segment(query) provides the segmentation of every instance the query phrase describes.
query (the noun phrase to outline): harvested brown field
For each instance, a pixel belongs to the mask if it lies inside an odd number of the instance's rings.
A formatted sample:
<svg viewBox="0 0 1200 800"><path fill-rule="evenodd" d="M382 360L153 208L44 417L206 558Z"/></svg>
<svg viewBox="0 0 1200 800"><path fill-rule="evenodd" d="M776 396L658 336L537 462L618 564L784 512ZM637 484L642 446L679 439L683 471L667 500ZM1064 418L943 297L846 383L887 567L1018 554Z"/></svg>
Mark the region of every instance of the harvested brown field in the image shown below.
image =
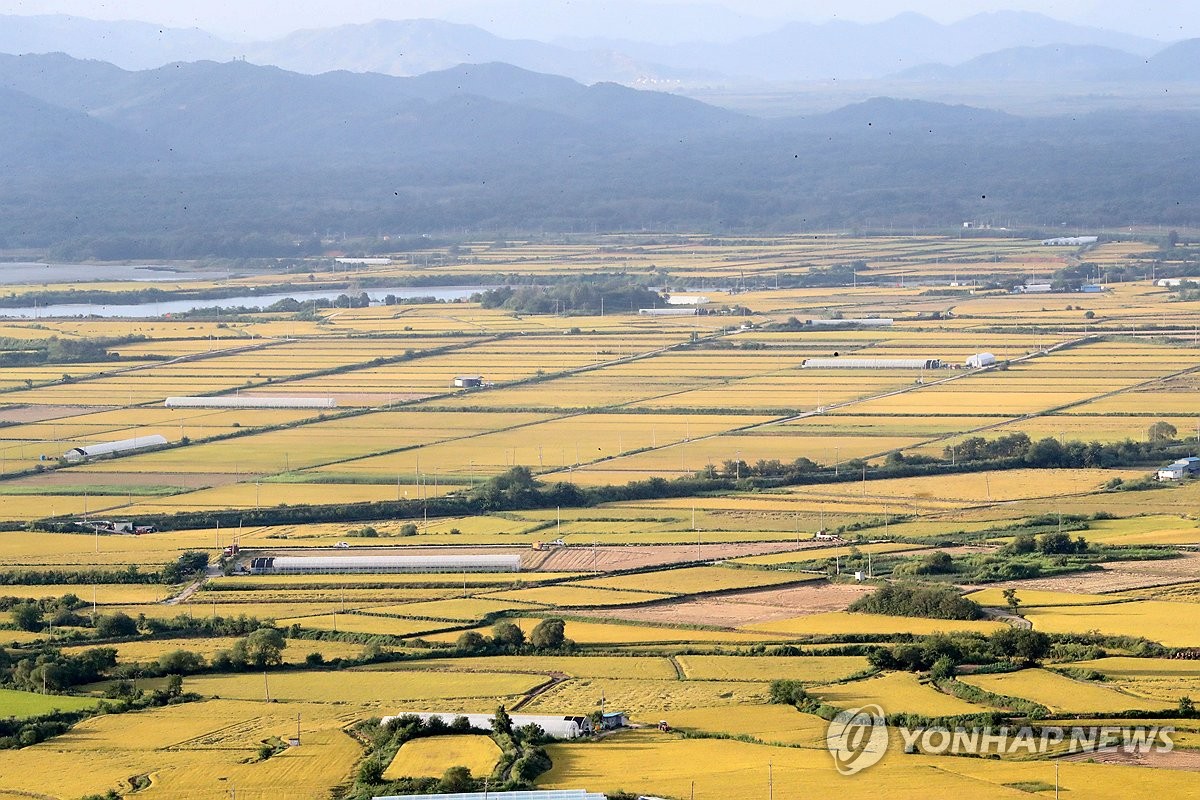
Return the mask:
<svg viewBox="0 0 1200 800"><path fill-rule="evenodd" d="M555 572L592 571L606 572L701 561L710 562L795 550L795 542L753 542L749 543L719 543L695 545L651 545L629 546L573 546L545 552L531 554L527 568Z"/></svg>
<svg viewBox="0 0 1200 800"><path fill-rule="evenodd" d="M1103 594L1136 589L1194 582L1200 574L1200 553L1180 553L1178 558L1159 560L1116 562L1099 570L1063 576L1001 582L989 584L990 588L1009 588L1092 594Z"/></svg>
<svg viewBox="0 0 1200 800"><path fill-rule="evenodd" d="M1183 750L1174 750L1167 752L1133 752L1118 748L1062 756L1062 760L1128 766L1136 766L1188 771L1200 771L1200 752Z"/></svg>
<svg viewBox="0 0 1200 800"><path fill-rule="evenodd" d="M91 407L51 405L17 405L0 408L0 423L30 423L61 418L88 414L108 410L107 406L95 406Z"/></svg>
<svg viewBox="0 0 1200 800"><path fill-rule="evenodd" d="M821 582L782 588L771 588L739 592L698 599L670 600L652 605L625 609L606 609L596 614L609 618L669 624L702 624L732 627L791 618L804 615L844 610L853 600L872 591L870 587L847 584L832 584ZM574 611L577 616L587 616L587 611Z"/></svg>

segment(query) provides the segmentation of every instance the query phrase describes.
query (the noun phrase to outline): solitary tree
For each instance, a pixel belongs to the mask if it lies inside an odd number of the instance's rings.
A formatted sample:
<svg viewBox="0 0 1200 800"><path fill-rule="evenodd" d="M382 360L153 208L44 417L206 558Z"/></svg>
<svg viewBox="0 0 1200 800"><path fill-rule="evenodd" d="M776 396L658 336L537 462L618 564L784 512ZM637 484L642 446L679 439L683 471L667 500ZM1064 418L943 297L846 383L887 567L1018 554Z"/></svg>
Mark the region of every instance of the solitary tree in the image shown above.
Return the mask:
<svg viewBox="0 0 1200 800"><path fill-rule="evenodd" d="M1160 420L1150 425L1147 432L1149 441L1154 442L1161 442L1173 440L1177 434L1177 428L1170 423L1164 420Z"/></svg>
<svg viewBox="0 0 1200 800"><path fill-rule="evenodd" d="M470 770L463 766L453 766L445 770L438 786L439 790L443 793L464 793L469 792L475 787Z"/></svg>
<svg viewBox="0 0 1200 800"><path fill-rule="evenodd" d="M34 632L42 630L44 623L44 615L42 609L34 602L23 602L12 607L11 614L13 624L21 630Z"/></svg>
<svg viewBox="0 0 1200 800"><path fill-rule="evenodd" d="M287 647L287 642L282 632L276 628L260 628L247 636L244 640L247 662L253 666L260 667L278 665L282 663L282 651Z"/></svg>
<svg viewBox="0 0 1200 800"><path fill-rule="evenodd" d="M1020 602L1016 593L1016 589L1012 588L1008 588L1003 591L1003 596L1009 609L1011 614L1017 615Z"/></svg>
<svg viewBox="0 0 1200 800"><path fill-rule="evenodd" d="M495 624L493 628L492 635L493 641L499 646L507 648L519 648L525 643L525 636L522 630L513 622L502 621Z"/></svg>
<svg viewBox="0 0 1200 800"><path fill-rule="evenodd" d="M562 648L566 642L565 635L565 624L562 619L550 618L542 621L534 628L530 635L529 641L535 648L552 650Z"/></svg>

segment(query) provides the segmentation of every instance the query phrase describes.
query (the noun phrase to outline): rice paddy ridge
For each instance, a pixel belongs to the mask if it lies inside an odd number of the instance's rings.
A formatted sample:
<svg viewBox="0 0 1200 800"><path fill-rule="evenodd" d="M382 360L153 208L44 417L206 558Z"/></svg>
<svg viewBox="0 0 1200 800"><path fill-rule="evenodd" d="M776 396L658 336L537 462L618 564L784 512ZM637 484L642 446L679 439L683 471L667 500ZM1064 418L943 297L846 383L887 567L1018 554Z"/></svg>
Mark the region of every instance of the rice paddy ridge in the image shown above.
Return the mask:
<svg viewBox="0 0 1200 800"><path fill-rule="evenodd" d="M472 394L484 393L491 389L502 389L567 377L636 361L667 353L695 343L692 339L683 341L646 351L600 362L524 378L474 390ZM461 441L547 422L569 419L605 410L607 407L576 409L548 419L523 423L418 445L411 445L361 456L339 459L307 467L305 472L319 468L417 449L435 444ZM449 398L462 393L448 392L409 401L402 401L368 409L355 410L360 413L390 409L400 405L415 406ZM726 331L719 331L699 338L695 341L716 340L726 335ZM606 459L602 458L591 461L578 463L575 467L590 465ZM628 406L643 399L618 403L612 407ZM557 335L548 332L534 335L547 337ZM551 468L545 472L561 471L561 467L557 469ZM737 427L725 433L743 430ZM513 334L502 334L506 338Z"/></svg>
<svg viewBox="0 0 1200 800"><path fill-rule="evenodd" d="M202 444L267 432L350 418L413 403L453 396L453 391L416 400L398 401L379 407L348 408L300 420L245 429L189 440L188 444ZM297 374L278 381L263 381L247 385L223 389L198 396L220 396L233 392L270 385L275 386L332 373L340 374L378 366L377 360L373 359L347 367L343 366ZM244 347L188 355L170 361L139 365L136 369L158 368L179 361L198 360L281 345L298 339L288 337ZM393 360L415 360L506 338L512 334L503 333L417 352L411 355L399 356ZM269 474L248 474L244 478L233 483L245 483L266 478ZM127 407L148 407L160 405L158 400L131 405ZM49 465L52 470L70 469L74 466L86 466L85 462L78 465ZM106 372L76 379L80 381L90 378L109 377L113 374ZM19 477L27 472L5 474L2 479ZM126 508L129 504L113 506L112 511ZM339 459L327 463L334 464L353 459ZM181 441L169 446L183 446ZM313 467L325 466L328 464L317 464Z"/></svg>
<svg viewBox="0 0 1200 800"><path fill-rule="evenodd" d="M924 441L910 445L907 449L917 449L961 436L980 433L1058 413L1068 409L1142 389L1200 371L1200 364L1188 368L1102 393L1001 421L966 430L941 434ZM1023 361L1037 356L1046 355L1071 343L1064 343L1060 346L1022 356L1009 362ZM1093 335L1075 341L1071 346L1089 340L1104 341L1107 337ZM955 377L966 377L997 368L989 367L985 369ZM912 387L902 391L910 391L924 387ZM887 452L866 457L877 458ZM841 405L851 405L857 401L850 401Z"/></svg>
<svg viewBox="0 0 1200 800"><path fill-rule="evenodd" d="M463 341L394 356L378 357L354 364L342 365L291 375L278 380L266 379L256 382L251 382L241 386L222 389L202 396L220 396L246 389L286 385L293 382L336 374L345 374L386 365L441 355L510 338L513 334L505 331L487 336L467 339ZM336 416L339 418L372 411L402 406L435 398L443 399L456 393L452 392L444 392L437 395L413 400L399 400L380 406L349 410ZM275 342L280 343L298 340L286 338ZM321 338L320 343L328 343L329 339Z"/></svg>
<svg viewBox="0 0 1200 800"><path fill-rule="evenodd" d="M999 365L993 366L949 376L922 384L908 386L850 400L831 404L797 414L771 418L764 421L688 439L684 442L672 442L640 449L639 453L655 452L687 444L750 431L765 427L788 423L820 415L832 410L836 410L912 392L928 387L941 385L998 369ZM1091 339L1100 337L1089 336L1056 344L1048 348L1012 359L1008 363L1017 363L1049 354L1063 348L1076 346ZM570 472L575 468L591 466L610 460L611 457L606 456L589 461L582 462L567 470L560 468L546 471L552 473ZM863 459L877 458L886 455L893 450L887 450L867 455ZM931 439L930 443L962 434L961 431ZM859 349L871 346L874 342L864 342ZM1200 365L1186 370L1182 374L1200 369ZM1049 409L1033 416L1052 412L1058 409ZM1015 420L1005 420L1002 424L1007 424ZM1088 398L1085 402L1089 402L1098 398ZM730 335L741 332L734 330ZM645 402L643 398L635 402ZM709 338L718 338L715 334ZM992 425L980 429L986 430ZM784 370L776 370L769 374Z"/></svg>
<svg viewBox="0 0 1200 800"><path fill-rule="evenodd" d="M795 421L822 414L828 411L851 407L870 401L888 398L920 390L929 387L937 386L998 370L1001 364L997 364L968 372L963 372L929 382L907 386L875 395L834 403L784 419L784 423ZM1043 350L1036 351L1007 361L1008 364L1021 363L1036 357L1044 356L1063 348L1072 347L1097 337L1087 336L1082 338L1059 343Z"/></svg>
<svg viewBox="0 0 1200 800"><path fill-rule="evenodd" d="M156 369L181 363L235 355L276 346L284 343L288 340L254 342L253 344L189 354L165 360L153 360L148 363L138 364L125 367L72 376L72 383L83 383L148 369ZM60 384L60 378L38 383L34 383L32 387L17 384L4 388L0 388L0 394ZM127 407L157 405L155 401L133 404Z"/></svg>

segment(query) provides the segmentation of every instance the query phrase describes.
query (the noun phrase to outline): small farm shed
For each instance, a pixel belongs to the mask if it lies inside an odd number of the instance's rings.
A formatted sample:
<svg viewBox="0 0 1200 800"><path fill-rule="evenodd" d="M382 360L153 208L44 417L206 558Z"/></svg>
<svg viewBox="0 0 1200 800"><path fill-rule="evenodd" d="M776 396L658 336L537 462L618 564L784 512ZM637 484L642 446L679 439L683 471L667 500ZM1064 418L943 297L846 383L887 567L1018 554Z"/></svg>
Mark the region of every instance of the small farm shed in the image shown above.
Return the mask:
<svg viewBox="0 0 1200 800"><path fill-rule="evenodd" d="M454 388L478 388L483 386L485 378L481 375L461 375L454 378L452 383Z"/></svg>
<svg viewBox="0 0 1200 800"><path fill-rule="evenodd" d="M979 368L991 366L997 363L996 356L991 353L985 352L973 355L967 358L965 365L969 368Z"/></svg>
<svg viewBox="0 0 1200 800"><path fill-rule="evenodd" d="M602 715L601 729L606 730L612 730L622 728L628 726L628 719L625 712L604 712Z"/></svg>
<svg viewBox="0 0 1200 800"><path fill-rule="evenodd" d="M572 739L593 733L591 721L583 716L529 715L514 714L510 715L514 729L530 725L538 725L550 738L561 739ZM448 726L459 717L464 717L474 729L491 730L495 714L460 714L449 712L411 712L406 714L401 714L383 717L380 722L385 725L392 720L404 716L415 716L426 722L433 718L439 718Z"/></svg>
<svg viewBox="0 0 1200 800"><path fill-rule="evenodd" d="M252 558L249 569L252 574L326 574L341 573L352 574L502 572L520 572L520 555L394 556L262 556Z"/></svg>
<svg viewBox="0 0 1200 800"><path fill-rule="evenodd" d="M833 358L810 358L805 360L801 367L805 369L821 368L832 369L844 369L848 368L867 369L893 369L910 370L936 369L942 367L941 359L926 358L909 359L887 358L853 358L835 357Z"/></svg>
<svg viewBox="0 0 1200 800"><path fill-rule="evenodd" d="M64 453L63 458L70 463L79 463L100 457L113 456L161 446L168 444L167 438L156 434L99 444L76 447Z"/></svg>
<svg viewBox="0 0 1200 800"><path fill-rule="evenodd" d="M322 397L290 397L286 396L270 397L238 396L202 397L168 397L164 403L165 407L173 408L288 409L324 409L337 407L337 402L334 398Z"/></svg>
<svg viewBox="0 0 1200 800"><path fill-rule="evenodd" d="M1182 480L1185 478L1200 475L1200 458L1194 457L1188 457L1176 461L1166 467L1159 470L1156 475L1157 479L1161 481L1168 480Z"/></svg>

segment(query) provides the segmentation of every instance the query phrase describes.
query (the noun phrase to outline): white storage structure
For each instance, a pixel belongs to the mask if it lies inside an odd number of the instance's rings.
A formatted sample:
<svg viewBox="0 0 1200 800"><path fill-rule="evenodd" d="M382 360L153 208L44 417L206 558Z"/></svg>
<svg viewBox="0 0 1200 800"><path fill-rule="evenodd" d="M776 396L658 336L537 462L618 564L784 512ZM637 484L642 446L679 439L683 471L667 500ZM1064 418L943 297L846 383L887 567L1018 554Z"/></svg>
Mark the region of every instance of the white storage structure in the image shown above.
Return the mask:
<svg viewBox="0 0 1200 800"><path fill-rule="evenodd" d="M848 327L852 326L861 327L891 327L894 323L894 319L890 318L843 318L839 319L808 319L805 324L817 327Z"/></svg>
<svg viewBox="0 0 1200 800"><path fill-rule="evenodd" d="M254 574L312 574L347 573L370 574L399 573L520 572L520 555L465 555L428 556L355 555L337 556L261 556L250 559L249 571Z"/></svg>
<svg viewBox="0 0 1200 800"><path fill-rule="evenodd" d="M413 795L397 795L375 796L371 800L607 800L607 795L600 793L592 793L582 789L559 789L557 790L523 790L502 792L492 791Z"/></svg>
<svg viewBox="0 0 1200 800"><path fill-rule="evenodd" d="M643 308L638 310L638 315L655 316L694 316L699 314L699 309L690 307L677 307L657 308Z"/></svg>
<svg viewBox="0 0 1200 800"><path fill-rule="evenodd" d="M156 434L110 442L73 448L65 453L63 457L68 463L78 463L92 459L129 453L161 446L168 444L167 438Z"/></svg>
<svg viewBox="0 0 1200 800"><path fill-rule="evenodd" d="M549 737L557 739L572 739L592 734L592 723L587 717L577 716L533 715L511 714L513 728L518 728L533 724L541 728ZM491 730L495 714L460 714L441 712L414 712L407 714L386 716L381 719L381 725L403 716L415 716L426 722L433 718L440 718L446 725L450 725L457 718L464 717L474 729Z"/></svg>
<svg viewBox="0 0 1200 800"><path fill-rule="evenodd" d="M995 354L985 352L969 356L965 363L968 368L981 368L994 365L998 362Z"/></svg>
<svg viewBox="0 0 1200 800"><path fill-rule="evenodd" d="M855 358L832 357L830 358L810 358L803 361L802 368L809 369L817 368L836 369L856 368L861 369L884 369L913 370L936 369L942 366L940 359Z"/></svg>
<svg viewBox="0 0 1200 800"><path fill-rule="evenodd" d="M242 408L253 409L329 409L338 407L335 398L321 397L291 397L285 396L271 397L237 396L191 397L168 397L163 404L169 408L225 408L238 409Z"/></svg>

